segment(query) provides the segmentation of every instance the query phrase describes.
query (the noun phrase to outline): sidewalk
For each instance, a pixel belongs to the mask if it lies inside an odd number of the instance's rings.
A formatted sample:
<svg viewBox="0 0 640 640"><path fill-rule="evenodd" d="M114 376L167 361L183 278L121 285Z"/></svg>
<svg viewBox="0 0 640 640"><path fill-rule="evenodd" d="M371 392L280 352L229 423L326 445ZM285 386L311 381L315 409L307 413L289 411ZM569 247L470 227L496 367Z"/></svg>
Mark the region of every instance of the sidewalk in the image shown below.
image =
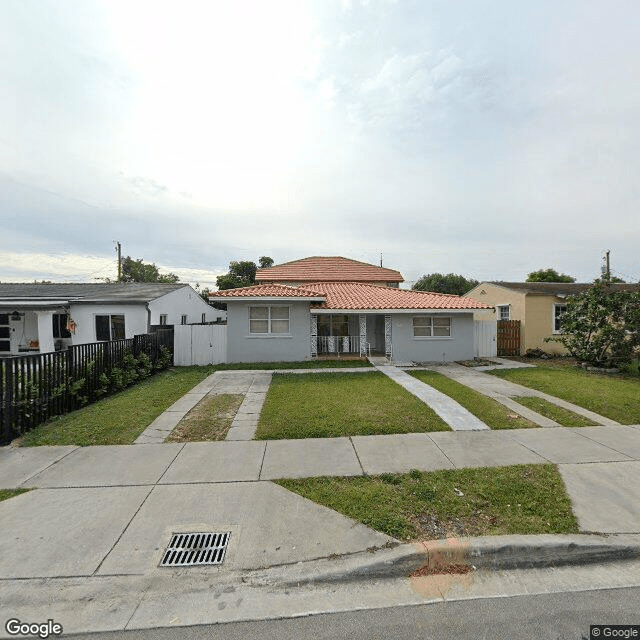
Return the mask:
<svg viewBox="0 0 640 640"><path fill-rule="evenodd" d="M323 439L149 444L135 446L0 448L0 488L37 488L0 503L3 533L0 539L0 602L4 611L28 621L66 616L65 632L208 622L313 611L340 602L337 591L329 598L322 589L292 605L273 585L406 576L408 567L425 563L424 548L403 544L286 490L269 480L285 477L350 476L452 468L554 463L560 468L583 536L509 536L509 540L475 539L460 541L460 548L479 566L510 568L519 562L560 564L586 560L640 558L640 426L610 425L576 428L458 431ZM223 566L174 569L157 567L172 533L211 530L232 533ZM165 413L185 414L190 404L210 392L250 391L242 420L249 422L267 388L270 372L244 371L211 375ZM482 574L461 597L487 589L508 594L518 578ZM425 596L406 586L406 602L425 601ZM376 607L390 602L387 590L381 588ZM627 578L640 584L640 570ZM266 593L259 585L272 585Z"/></svg>

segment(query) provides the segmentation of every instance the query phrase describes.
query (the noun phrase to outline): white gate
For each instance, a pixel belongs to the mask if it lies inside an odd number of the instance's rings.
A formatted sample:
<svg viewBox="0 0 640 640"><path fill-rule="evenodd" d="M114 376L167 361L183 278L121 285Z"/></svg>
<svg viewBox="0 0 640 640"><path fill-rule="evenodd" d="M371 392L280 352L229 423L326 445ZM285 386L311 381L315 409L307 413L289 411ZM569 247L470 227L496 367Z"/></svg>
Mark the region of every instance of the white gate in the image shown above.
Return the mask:
<svg viewBox="0 0 640 640"><path fill-rule="evenodd" d="M489 320L484 320L474 319L474 335L475 357L496 357L497 353L497 324L495 319Z"/></svg>
<svg viewBox="0 0 640 640"><path fill-rule="evenodd" d="M175 325L174 330L174 364L178 366L201 365L225 363L227 359L227 325Z"/></svg>

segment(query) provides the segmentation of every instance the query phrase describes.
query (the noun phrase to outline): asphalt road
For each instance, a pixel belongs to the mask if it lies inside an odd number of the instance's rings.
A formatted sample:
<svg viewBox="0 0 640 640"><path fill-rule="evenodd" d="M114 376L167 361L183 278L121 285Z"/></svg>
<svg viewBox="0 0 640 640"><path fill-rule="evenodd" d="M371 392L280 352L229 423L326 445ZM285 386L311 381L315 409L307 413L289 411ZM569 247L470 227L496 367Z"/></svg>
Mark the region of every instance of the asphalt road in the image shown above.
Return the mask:
<svg viewBox="0 0 640 640"><path fill-rule="evenodd" d="M630 588L471 600L310 616L299 618L122 632L87 634L65 637L101 640L297 640L303 639L330 640L345 638L355 640L589 640L591 624L640 624L640 588ZM636 637L640 638L640 627Z"/></svg>

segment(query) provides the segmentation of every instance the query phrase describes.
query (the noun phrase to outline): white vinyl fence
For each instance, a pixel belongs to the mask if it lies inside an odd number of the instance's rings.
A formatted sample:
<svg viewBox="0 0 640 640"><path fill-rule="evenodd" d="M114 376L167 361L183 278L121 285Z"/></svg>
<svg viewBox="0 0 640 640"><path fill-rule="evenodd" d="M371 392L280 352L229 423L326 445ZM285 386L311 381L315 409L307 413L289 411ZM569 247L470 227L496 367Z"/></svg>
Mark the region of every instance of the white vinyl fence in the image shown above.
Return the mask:
<svg viewBox="0 0 640 640"><path fill-rule="evenodd" d="M495 318L491 320L482 320L478 319L474 320L474 335L475 353L476 357L497 357L497 324Z"/></svg>
<svg viewBox="0 0 640 640"><path fill-rule="evenodd" d="M175 325L174 330L174 365L178 366L201 365L225 363L227 359L227 325Z"/></svg>

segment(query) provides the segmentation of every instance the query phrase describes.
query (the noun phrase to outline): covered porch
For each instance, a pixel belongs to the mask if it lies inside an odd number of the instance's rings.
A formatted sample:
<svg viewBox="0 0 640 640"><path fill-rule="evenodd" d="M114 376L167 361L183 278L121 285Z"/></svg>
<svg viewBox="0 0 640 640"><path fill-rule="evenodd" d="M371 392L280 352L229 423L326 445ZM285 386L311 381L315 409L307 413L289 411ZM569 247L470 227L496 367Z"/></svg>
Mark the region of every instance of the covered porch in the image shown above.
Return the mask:
<svg viewBox="0 0 640 640"><path fill-rule="evenodd" d="M391 356L391 317L378 313L362 313L356 314L321 312L311 312L311 357L350 355L366 356L375 355L384 355Z"/></svg>
<svg viewBox="0 0 640 640"><path fill-rule="evenodd" d="M72 337L69 325L69 310L62 307L50 308L31 308L24 306L0 307L0 356L10 356L31 353L42 353L65 349L72 343Z"/></svg>

